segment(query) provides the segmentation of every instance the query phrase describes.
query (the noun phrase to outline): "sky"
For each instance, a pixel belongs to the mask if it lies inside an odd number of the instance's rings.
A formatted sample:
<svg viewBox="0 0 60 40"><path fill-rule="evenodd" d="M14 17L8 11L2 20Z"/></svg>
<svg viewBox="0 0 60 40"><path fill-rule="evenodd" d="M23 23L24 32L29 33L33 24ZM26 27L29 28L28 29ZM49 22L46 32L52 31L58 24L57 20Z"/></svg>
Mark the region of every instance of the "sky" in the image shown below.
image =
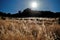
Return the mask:
<svg viewBox="0 0 60 40"><path fill-rule="evenodd" d="M0 11L8 13L17 13L19 10L22 11L27 8L31 8L32 10L45 11L60 12L60 0L0 0ZM37 4L37 7L33 9L31 5L33 4L30 4L34 2L38 3Z"/></svg>

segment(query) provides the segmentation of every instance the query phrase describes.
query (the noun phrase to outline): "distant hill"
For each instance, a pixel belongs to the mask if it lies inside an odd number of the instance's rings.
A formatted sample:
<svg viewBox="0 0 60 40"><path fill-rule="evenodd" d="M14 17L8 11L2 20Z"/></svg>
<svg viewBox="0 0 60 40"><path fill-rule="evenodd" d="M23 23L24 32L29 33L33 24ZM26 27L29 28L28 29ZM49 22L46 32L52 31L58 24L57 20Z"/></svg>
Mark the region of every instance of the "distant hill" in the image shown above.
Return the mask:
<svg viewBox="0 0 60 40"><path fill-rule="evenodd" d="M28 8L24 10L22 11L24 12L18 11L19 12L14 14L8 13L6 13L0 12L0 16L5 17L55 17L53 18L59 17L60 19L60 12L56 12L56 13L49 11L40 11L32 10Z"/></svg>

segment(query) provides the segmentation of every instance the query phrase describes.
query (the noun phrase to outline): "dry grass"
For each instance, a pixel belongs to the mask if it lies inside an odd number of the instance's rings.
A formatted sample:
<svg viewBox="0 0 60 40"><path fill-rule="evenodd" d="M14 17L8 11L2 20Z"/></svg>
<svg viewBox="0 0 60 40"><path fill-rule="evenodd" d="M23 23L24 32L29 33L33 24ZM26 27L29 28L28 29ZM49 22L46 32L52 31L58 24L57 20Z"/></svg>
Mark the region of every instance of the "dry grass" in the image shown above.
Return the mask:
<svg viewBox="0 0 60 40"><path fill-rule="evenodd" d="M35 20L36 21L32 20L0 20L0 40L58 40L58 39L60 35L60 25L56 24L55 24L52 22L47 21L43 22L42 20L42 22ZM59 40L60 40L60 39L59 38Z"/></svg>

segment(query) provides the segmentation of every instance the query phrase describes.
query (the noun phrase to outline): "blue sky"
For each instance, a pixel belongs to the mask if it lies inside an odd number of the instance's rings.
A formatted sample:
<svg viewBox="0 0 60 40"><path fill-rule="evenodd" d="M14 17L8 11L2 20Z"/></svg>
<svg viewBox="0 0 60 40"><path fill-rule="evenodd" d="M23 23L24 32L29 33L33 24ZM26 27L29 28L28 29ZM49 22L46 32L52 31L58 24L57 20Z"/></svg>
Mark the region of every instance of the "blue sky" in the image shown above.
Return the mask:
<svg viewBox="0 0 60 40"><path fill-rule="evenodd" d="M60 0L0 0L0 11L10 13L17 13L20 9L21 11L27 8L31 8L30 5L30 3L36 1L37 3L38 4L39 4L37 8L37 9L34 10L42 10L40 11L44 10L43 11L49 10L48 11L56 12L60 12Z"/></svg>

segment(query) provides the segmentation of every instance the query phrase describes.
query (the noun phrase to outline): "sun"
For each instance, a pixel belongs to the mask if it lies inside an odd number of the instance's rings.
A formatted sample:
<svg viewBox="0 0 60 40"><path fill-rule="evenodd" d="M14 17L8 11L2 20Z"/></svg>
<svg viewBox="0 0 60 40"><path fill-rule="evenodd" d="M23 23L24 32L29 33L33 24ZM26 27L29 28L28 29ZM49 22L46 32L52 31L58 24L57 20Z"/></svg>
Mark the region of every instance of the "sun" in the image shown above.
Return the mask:
<svg viewBox="0 0 60 40"><path fill-rule="evenodd" d="M38 4L37 6L37 2L32 2L31 5L32 8L37 8Z"/></svg>

